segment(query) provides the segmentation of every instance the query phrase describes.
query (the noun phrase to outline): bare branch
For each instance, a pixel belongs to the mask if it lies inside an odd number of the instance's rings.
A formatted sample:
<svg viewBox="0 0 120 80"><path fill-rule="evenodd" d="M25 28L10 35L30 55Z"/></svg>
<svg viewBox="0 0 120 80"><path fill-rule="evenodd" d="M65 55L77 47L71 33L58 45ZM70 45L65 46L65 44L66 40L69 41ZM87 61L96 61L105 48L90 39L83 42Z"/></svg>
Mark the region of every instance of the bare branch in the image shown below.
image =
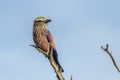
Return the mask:
<svg viewBox="0 0 120 80"><path fill-rule="evenodd" d="M62 77L62 72L60 71L58 66L55 62L53 58L53 49L50 45L50 51L48 52L46 52L42 50L36 46L34 45L29 45L35 48L40 52L44 54L48 59L50 63L54 70L55 70L56 76L58 79L59 80L65 80L63 76Z"/></svg>
<svg viewBox="0 0 120 80"><path fill-rule="evenodd" d="M113 63L118 72L120 72L120 69L118 67L118 65L117 65L115 60L113 56L112 57L112 53L108 50L109 45L107 44L106 43L106 48L103 48L103 46L100 47L107 53L108 53L108 54L112 60Z"/></svg>

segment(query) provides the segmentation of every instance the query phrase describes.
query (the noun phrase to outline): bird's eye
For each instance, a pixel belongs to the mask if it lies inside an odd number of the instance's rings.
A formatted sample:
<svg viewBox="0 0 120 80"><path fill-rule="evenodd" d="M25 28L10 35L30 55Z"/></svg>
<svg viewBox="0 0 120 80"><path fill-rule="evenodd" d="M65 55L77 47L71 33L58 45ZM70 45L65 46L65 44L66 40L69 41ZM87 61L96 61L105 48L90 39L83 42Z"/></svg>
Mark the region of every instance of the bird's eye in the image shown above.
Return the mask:
<svg viewBox="0 0 120 80"><path fill-rule="evenodd" d="M47 21L38 20L35 22L42 22L49 23Z"/></svg>
<svg viewBox="0 0 120 80"><path fill-rule="evenodd" d="M40 20L38 20L38 22L43 22Z"/></svg>

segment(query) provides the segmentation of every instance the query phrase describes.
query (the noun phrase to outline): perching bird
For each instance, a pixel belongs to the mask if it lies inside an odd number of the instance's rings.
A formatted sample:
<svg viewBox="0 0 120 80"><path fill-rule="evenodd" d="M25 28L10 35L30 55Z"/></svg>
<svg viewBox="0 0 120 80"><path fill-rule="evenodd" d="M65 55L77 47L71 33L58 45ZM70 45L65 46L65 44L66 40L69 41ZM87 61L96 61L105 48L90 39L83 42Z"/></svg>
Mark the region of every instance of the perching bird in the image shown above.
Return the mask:
<svg viewBox="0 0 120 80"><path fill-rule="evenodd" d="M41 52L45 52L45 55L48 56L49 54L48 55L50 48L50 44L52 46L53 50L53 58L55 62L58 66L60 71L64 72L64 71L60 64L58 60L58 56L56 48L53 37L49 30L47 30L47 25L50 21L51 23L51 20L46 18L47 17L39 17L34 20L33 33L33 37L34 43L35 43L37 48L41 50L43 51Z"/></svg>

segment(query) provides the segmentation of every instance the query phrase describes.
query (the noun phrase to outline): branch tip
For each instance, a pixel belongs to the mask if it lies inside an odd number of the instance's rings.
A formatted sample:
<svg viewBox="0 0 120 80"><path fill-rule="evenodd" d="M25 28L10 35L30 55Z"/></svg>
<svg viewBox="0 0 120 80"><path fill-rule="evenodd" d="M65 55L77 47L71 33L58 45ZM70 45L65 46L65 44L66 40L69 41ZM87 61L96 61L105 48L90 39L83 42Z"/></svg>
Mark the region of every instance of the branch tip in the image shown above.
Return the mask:
<svg viewBox="0 0 120 80"><path fill-rule="evenodd" d="M113 63L118 72L120 72L120 70L117 64L116 63L116 62L113 56L112 57L112 53L108 50L109 45L107 44L106 43L106 48L104 48L101 46L102 49L107 53L108 53L108 54L112 60Z"/></svg>
<svg viewBox="0 0 120 80"><path fill-rule="evenodd" d="M70 80L73 80L72 74Z"/></svg>
<svg viewBox="0 0 120 80"><path fill-rule="evenodd" d="M106 46L106 50L108 50L109 45L107 43Z"/></svg>

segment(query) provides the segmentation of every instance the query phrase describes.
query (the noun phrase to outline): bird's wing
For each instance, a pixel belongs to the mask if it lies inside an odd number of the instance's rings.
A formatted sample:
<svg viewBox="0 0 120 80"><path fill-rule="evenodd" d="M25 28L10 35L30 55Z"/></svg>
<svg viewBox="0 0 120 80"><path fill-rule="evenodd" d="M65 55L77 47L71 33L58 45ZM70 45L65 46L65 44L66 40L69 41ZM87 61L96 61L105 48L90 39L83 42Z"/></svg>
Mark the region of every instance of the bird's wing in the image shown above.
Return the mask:
<svg viewBox="0 0 120 80"><path fill-rule="evenodd" d="M56 51L56 48L53 36L52 35L49 30L46 36L46 37L48 41L48 44L49 42Z"/></svg>

